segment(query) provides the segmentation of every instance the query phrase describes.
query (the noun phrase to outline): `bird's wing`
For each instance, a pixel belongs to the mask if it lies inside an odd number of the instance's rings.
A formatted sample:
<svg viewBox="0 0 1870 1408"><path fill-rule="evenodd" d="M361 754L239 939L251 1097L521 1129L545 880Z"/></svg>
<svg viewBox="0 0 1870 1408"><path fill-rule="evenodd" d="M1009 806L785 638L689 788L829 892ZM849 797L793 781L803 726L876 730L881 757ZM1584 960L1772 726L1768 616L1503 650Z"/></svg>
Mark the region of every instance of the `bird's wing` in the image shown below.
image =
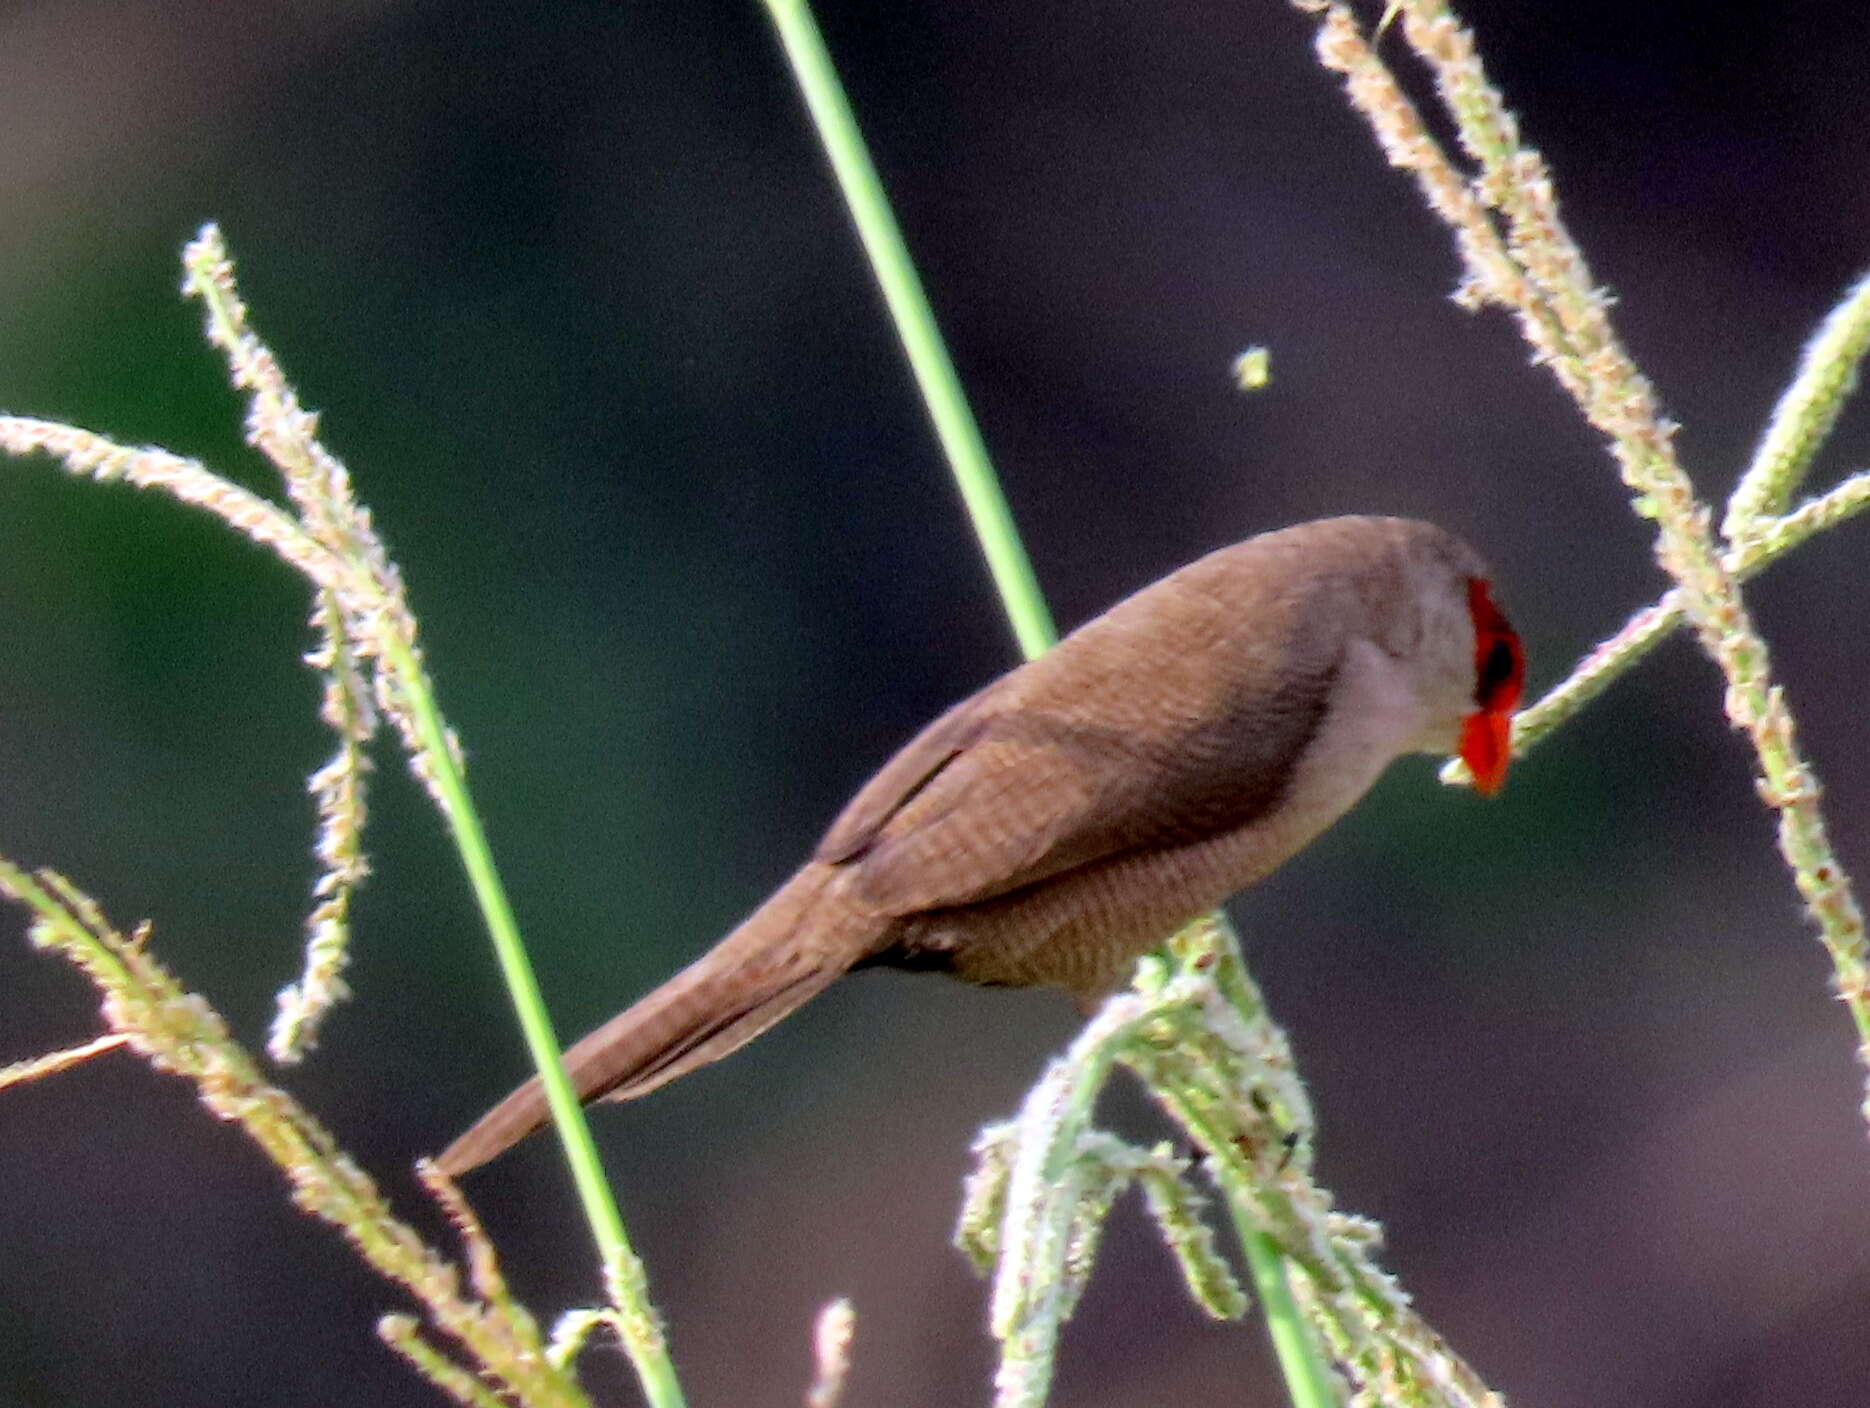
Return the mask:
<svg viewBox="0 0 1870 1408"><path fill-rule="evenodd" d="M998 681L950 708L899 750L850 800L825 834L815 852L814 859L829 863L847 862L874 844L884 824L967 748L978 741L986 719L982 701L1004 682Z"/></svg>
<svg viewBox="0 0 1870 1408"><path fill-rule="evenodd" d="M1291 767L1323 716L1334 658L1295 674L1289 658L1269 651L1266 664L1235 661L1222 673L1179 632L1163 637L1120 633L1097 642L1098 670L1070 658L1073 640L951 709L903 749L860 791L828 831L815 859L854 868L853 896L883 913L899 915L976 903L1128 850L1185 843L1239 827L1277 802Z"/></svg>
<svg viewBox="0 0 1870 1408"><path fill-rule="evenodd" d="M973 738L933 755L933 766L892 797L866 787L868 810L849 809L827 840L841 839L843 846L820 848L821 860L835 856L855 868L857 897L877 910L895 915L970 903L1026 885L1088 859L1105 848L1085 827L1096 814L1094 771L1074 755L1068 736L1050 741L993 736L995 720L985 719Z"/></svg>

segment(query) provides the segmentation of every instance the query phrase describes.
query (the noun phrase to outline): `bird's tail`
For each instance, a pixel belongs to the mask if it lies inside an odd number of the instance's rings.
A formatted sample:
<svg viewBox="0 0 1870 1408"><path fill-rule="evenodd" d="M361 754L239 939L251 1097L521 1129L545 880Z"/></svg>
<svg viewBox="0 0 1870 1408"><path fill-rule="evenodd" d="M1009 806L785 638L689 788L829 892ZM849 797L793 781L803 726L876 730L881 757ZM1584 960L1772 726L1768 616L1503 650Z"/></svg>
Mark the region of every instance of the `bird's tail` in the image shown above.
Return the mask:
<svg viewBox="0 0 1870 1408"><path fill-rule="evenodd" d="M882 922L826 891L834 872L829 866L809 863L728 937L685 970L573 1045L563 1056L568 1075L581 1101L633 1099L737 1050L815 996L877 945ZM537 1077L518 1087L442 1153L435 1163L444 1172L455 1177L493 1158L545 1124L550 1114Z"/></svg>

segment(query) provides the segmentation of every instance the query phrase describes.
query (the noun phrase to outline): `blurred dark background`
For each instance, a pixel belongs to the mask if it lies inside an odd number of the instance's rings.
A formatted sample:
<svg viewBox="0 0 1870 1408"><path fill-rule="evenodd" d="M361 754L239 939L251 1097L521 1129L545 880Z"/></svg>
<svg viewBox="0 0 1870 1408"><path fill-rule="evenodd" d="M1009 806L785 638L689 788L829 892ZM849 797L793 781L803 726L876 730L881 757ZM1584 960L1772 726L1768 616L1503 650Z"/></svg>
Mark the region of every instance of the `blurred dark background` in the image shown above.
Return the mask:
<svg viewBox="0 0 1870 1408"><path fill-rule="evenodd" d="M1008 634L762 12L752 0L480 7L370 0L82 0L0 7L0 405L183 451L270 489L178 280L177 251L205 218L223 222L253 307L403 563L441 687L562 1032L583 1032L730 928L804 854L851 788L923 720L1012 661ZM1437 787L1426 762L1401 765L1351 819L1234 909L1321 1108L1320 1172L1344 1204L1388 1225L1388 1263L1491 1382L1527 1408L1862 1404L1870 1378L1870 1173L1849 1033L1720 709L1716 671L1678 640L1522 766L1497 804ZM1434 517L1489 553L1545 685L1662 585L1607 458L1502 318L1455 309L1451 247L1310 57L1308 22L1279 3L1074 4L826 4L822 17L1059 617L1067 626L1206 549L1302 517L1369 509ZM124 490L71 484L36 461L0 471L0 852L66 869L123 921L154 917L158 951L257 1044L298 954L310 825L300 779L325 756L297 579L197 514ZM851 1408L985 1402L991 1366L981 1288L946 1242L972 1131L1006 1112L1076 1024L1066 1001L876 975L842 986L743 1055L595 1123L696 1405L797 1403L815 1308L844 1292L860 1311ZM1811 326L1870 258L1863 7L1486 3L1466 9L1668 407L1702 490L1725 494ZM0 1098L0 1405L439 1402L370 1332L402 1299L286 1205L278 1175L175 1082L122 1055ZM458 869L424 800L384 749L353 983L315 1061L285 1078L417 1217L409 1160L444 1144L522 1072L523 1055ZM1058 1405L1277 1403L1260 1332L1202 1321L1128 1202L1063 1352ZM1817 764L1844 861L1866 871L1867 523L1810 546L1751 591ZM545 1314L594 1296L591 1260L555 1149L538 1141L471 1180L520 1292ZM95 1032L94 994L0 915L0 1062ZM1272 347L1271 389L1241 395L1228 362L1249 342ZM589 1376L605 1403L636 1402L620 1353L599 1351ZM1821 475L1858 468L1870 419L1851 413ZM1148 1132L1139 1101L1115 1098L1111 1118Z"/></svg>

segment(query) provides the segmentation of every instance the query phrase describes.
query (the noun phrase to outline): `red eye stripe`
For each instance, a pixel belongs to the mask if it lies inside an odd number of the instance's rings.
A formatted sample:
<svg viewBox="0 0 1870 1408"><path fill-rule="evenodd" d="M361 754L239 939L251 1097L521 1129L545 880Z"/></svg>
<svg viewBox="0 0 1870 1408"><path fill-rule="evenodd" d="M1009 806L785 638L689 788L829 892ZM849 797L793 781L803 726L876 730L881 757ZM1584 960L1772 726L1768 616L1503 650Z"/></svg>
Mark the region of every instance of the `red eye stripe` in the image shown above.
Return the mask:
<svg viewBox="0 0 1870 1408"><path fill-rule="evenodd" d="M1458 752L1469 768L1477 790L1490 797L1502 788L1511 757L1511 716L1520 699L1524 680L1524 652L1517 633L1492 601L1486 580L1468 578L1468 596L1475 641L1475 712L1464 718Z"/></svg>
<svg viewBox="0 0 1870 1408"><path fill-rule="evenodd" d="M1475 637L1475 704L1489 713L1510 714L1518 705L1523 691L1525 664L1523 647L1517 633L1491 599L1489 585L1484 579L1468 578L1468 596Z"/></svg>

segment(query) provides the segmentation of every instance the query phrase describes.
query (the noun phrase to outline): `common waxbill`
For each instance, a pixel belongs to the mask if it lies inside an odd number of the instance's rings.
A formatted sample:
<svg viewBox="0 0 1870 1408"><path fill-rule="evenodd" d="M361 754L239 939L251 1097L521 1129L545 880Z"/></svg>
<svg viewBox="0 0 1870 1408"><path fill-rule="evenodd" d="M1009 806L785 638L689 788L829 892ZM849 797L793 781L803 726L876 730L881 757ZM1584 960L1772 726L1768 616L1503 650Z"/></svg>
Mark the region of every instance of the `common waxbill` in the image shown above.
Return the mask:
<svg viewBox="0 0 1870 1408"><path fill-rule="evenodd" d="M940 716L883 766L842 811L805 865L716 948L568 1050L565 1066L581 1099L632 1099L736 1050L851 970L875 966L946 972L979 984L1059 986L1087 1002L1117 987L1141 953L1283 863L1352 806L1398 755L1458 751L1484 794L1497 791L1507 771L1509 720L1522 692L1523 656L1518 636L1491 600L1487 567L1466 543L1427 523L1396 518L1344 517L1299 524L1214 552L1131 596ZM442 1154L439 1167L456 1175L495 1157L549 1118L538 1080L520 1086Z"/></svg>

